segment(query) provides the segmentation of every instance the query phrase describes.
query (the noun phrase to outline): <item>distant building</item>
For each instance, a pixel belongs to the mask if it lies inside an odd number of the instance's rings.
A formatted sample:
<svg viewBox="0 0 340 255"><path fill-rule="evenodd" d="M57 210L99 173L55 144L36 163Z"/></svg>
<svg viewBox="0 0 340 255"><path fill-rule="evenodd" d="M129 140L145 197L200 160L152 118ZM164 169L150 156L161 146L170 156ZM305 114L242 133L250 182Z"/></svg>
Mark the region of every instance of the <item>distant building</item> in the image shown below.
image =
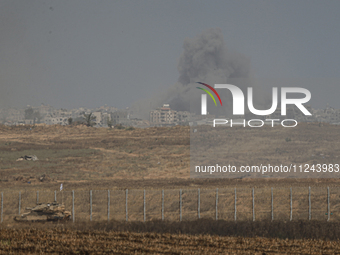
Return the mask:
<svg viewBox="0 0 340 255"><path fill-rule="evenodd" d="M108 125L108 121L111 121L111 114L108 112L102 112L102 117L101 115L102 121L102 125L108 126L106 125Z"/></svg>
<svg viewBox="0 0 340 255"><path fill-rule="evenodd" d="M32 119L25 119L24 121L25 125L31 125L35 124L34 120Z"/></svg>
<svg viewBox="0 0 340 255"><path fill-rule="evenodd" d="M192 119L193 115L193 114L187 111L178 111L177 114L177 121L180 123L188 122Z"/></svg>
<svg viewBox="0 0 340 255"><path fill-rule="evenodd" d="M156 110L150 111L150 121L151 123L160 124L172 124L177 122L178 121L177 116L177 111L171 110L169 104L164 104L163 107L160 108Z"/></svg>
<svg viewBox="0 0 340 255"><path fill-rule="evenodd" d="M112 113L111 114L111 119L114 125L116 124L120 124L128 120L128 115L127 111L117 111Z"/></svg>
<svg viewBox="0 0 340 255"><path fill-rule="evenodd" d="M68 118L66 117L48 117L44 119L43 122L44 123L48 125L56 125L54 124L63 125L67 125L68 123Z"/></svg>
<svg viewBox="0 0 340 255"><path fill-rule="evenodd" d="M95 117L95 121L96 125L98 125L102 124L102 113L98 111L99 112L93 112L92 115L93 116Z"/></svg>

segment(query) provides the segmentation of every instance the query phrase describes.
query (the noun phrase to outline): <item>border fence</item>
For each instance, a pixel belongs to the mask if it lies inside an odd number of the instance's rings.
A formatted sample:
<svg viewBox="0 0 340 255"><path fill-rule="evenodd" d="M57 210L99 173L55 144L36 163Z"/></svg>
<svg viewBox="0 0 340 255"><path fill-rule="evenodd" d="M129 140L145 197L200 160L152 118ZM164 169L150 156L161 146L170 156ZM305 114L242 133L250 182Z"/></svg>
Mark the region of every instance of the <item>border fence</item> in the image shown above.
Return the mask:
<svg viewBox="0 0 340 255"><path fill-rule="evenodd" d="M293 188L238 188L194 189L144 190L94 190L86 191L82 190L62 191L37 191L1 192L1 223L10 221L17 215L21 215L27 207L31 207L39 203L50 203L54 201L64 204L66 209L72 212L72 221L101 221L105 220L136 221L165 220L171 221L194 220L202 218L208 218L238 221L249 220L281 220L285 221L300 220L315 220L340 221L340 187L295 187Z"/></svg>

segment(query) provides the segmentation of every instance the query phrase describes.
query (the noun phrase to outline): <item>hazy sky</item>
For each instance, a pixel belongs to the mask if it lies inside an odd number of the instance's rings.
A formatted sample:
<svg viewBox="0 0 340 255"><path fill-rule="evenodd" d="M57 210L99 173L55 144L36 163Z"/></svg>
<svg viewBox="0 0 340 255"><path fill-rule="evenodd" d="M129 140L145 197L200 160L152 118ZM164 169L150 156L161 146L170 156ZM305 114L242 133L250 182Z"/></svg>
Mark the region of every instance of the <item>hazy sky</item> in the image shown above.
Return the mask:
<svg viewBox="0 0 340 255"><path fill-rule="evenodd" d="M129 107L137 100L150 97L156 92L161 92L178 81L179 75L177 68L179 59L183 51L183 43L186 38L193 38L210 28L220 28L227 48L232 51L243 54L250 59L250 69L253 76L268 89L277 84L295 87L298 86L308 88L312 94L312 107L323 108L328 104L333 107L340 108L340 24L340 1L249 1L184 1L148 1L140 0L128 1L100 0L96 1L78 0L57 1L29 0L0 0L0 107L24 107L30 105L38 106L42 103L51 105L57 108L97 107L105 104L121 108Z"/></svg>

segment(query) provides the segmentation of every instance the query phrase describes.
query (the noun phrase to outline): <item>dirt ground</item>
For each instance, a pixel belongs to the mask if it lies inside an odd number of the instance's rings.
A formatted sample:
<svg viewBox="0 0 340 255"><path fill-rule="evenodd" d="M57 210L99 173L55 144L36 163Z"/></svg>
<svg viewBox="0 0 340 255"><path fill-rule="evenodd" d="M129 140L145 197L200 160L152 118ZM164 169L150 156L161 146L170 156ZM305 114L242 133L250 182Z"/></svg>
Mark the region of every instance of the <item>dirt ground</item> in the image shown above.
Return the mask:
<svg viewBox="0 0 340 255"><path fill-rule="evenodd" d="M157 194L156 202L159 209L159 190L183 189L188 190L200 188L205 189L221 188L221 203L223 203L222 189L241 188L262 188L267 191L272 187L284 190L291 187L295 190L301 189L305 203L292 206L302 206L303 212L307 212L308 207L306 191L308 186L321 188L325 197L327 187L331 187L332 192L339 186L339 178L323 179L268 178L256 179L247 178L239 179L190 179L190 128L182 126L140 129L120 129L94 128L82 126L55 126L36 125L11 127L0 126L0 190L4 192L6 224L2 224L0 234L0 254L31 254L52 253L75 254L113 254L164 254L290 254L339 254L339 241L326 241L319 230L312 239L306 239L304 234L299 238L288 239L282 238L271 238L264 233L261 237L242 235L258 229L268 232L265 228L258 228L246 223L243 228L237 223L234 227L236 235L241 237L226 236L226 228L222 229L223 235L216 235L208 230L214 223L218 229L222 226L219 222L207 224L194 235L187 231L200 224L192 223L183 227L171 225L170 230L159 233L154 233L155 223L148 221L153 227L141 233L139 228L133 229L103 231L92 229L86 230L79 228L54 228L50 225L40 229L33 226L13 227L8 219L17 213L17 197L20 191L24 203L34 203L36 199L36 191L40 191L40 200L46 195L50 198L63 182L65 195L76 189L77 199L76 204L77 218L84 211L84 219L88 219L88 190L98 190L94 195L104 193L109 189L121 193L125 189L147 189L148 194ZM283 157L287 162L298 163L339 163L340 151L340 137L339 126L315 123L302 124L296 129L288 131L280 127L268 128L263 132L239 128L225 130L232 149L228 155L235 164L246 161L257 164L271 160L278 162ZM101 208L105 216L107 202L104 195L102 206L96 205L94 199L94 217L100 212L95 210ZM37 155L38 161L15 161L24 155ZM317 228L313 225L309 231L299 225L292 233L310 233ZM325 198L320 202L314 202L313 212L321 206L326 211ZM177 196L172 205L177 215L178 203ZM332 193L331 200L336 202L337 193ZM242 210L242 198L239 199L238 210ZM191 210L198 210L194 202ZM274 142L268 144L268 136ZM339 210L332 204L330 209ZM67 202L70 208L70 196L69 195ZM137 217L143 214L139 209ZM179 228L183 230L183 234L178 233ZM287 222L280 220L279 225ZM275 205L275 214L279 209ZM269 224L270 232L274 228ZM302 201L294 200L294 204ZM270 198L270 192L265 194ZM209 209L214 210L213 204ZM336 224L336 220L329 223ZM320 230L325 231L323 225ZM288 193L281 197L286 198ZM257 202L256 206L262 205Z"/></svg>
<svg viewBox="0 0 340 255"><path fill-rule="evenodd" d="M57 190L62 182L66 189L114 189L137 188L160 189L158 188L201 187L213 188L218 187L261 187L278 186L282 187L297 186L338 186L339 178L325 179L253 179L249 178L239 179L196 179L190 178L190 128L184 126L138 129L129 130L123 129L94 128L83 126L36 125L34 126L18 126L14 127L0 126L0 186L1 190L12 189L48 189ZM290 131L281 127L267 128L266 132L257 132L247 128L238 128L226 130L230 144L234 148L229 157L235 161L249 161L253 164L262 163L268 160L278 160L283 157L290 162L295 163L339 162L340 156L340 137L339 126L315 123L300 123L298 128ZM23 155L37 155L39 161L15 161ZM275 142L268 144L268 136Z"/></svg>
<svg viewBox="0 0 340 255"><path fill-rule="evenodd" d="M146 233L114 232L90 231L85 231L54 229L50 230L28 229L15 230L9 229L3 229L0 233L0 254L44 254L42 253L63 254L337 254L340 250L339 241L308 240L294 240L271 238L263 238L257 237L253 238L233 237L228 237L205 235L168 234Z"/></svg>

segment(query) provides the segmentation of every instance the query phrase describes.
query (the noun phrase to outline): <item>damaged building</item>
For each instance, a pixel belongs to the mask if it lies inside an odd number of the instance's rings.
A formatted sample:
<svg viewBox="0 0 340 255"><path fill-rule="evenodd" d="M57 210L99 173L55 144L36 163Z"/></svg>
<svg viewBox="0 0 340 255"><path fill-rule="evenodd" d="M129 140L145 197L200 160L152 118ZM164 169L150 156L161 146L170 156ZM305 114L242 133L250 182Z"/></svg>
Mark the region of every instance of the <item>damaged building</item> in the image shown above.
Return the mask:
<svg viewBox="0 0 340 255"><path fill-rule="evenodd" d="M152 111L150 111L149 119L151 124L154 125L158 126L165 125L173 125L188 122L192 114L186 111L176 111L171 109L169 104L164 104L163 107L157 109Z"/></svg>

